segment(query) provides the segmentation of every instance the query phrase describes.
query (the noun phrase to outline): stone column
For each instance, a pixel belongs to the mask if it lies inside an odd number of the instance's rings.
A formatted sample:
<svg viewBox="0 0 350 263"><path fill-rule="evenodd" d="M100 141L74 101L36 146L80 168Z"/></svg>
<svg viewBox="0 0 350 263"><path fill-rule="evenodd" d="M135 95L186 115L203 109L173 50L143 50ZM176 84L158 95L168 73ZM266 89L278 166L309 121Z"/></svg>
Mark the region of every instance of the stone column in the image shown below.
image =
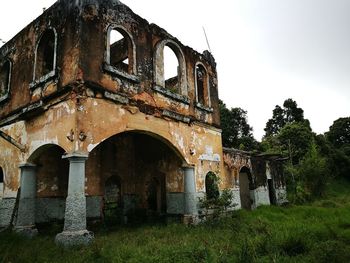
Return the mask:
<svg viewBox="0 0 350 263"><path fill-rule="evenodd" d="M35 226L35 213L36 191L36 167L34 164L26 163L19 166L21 170L20 189L20 196L18 210L18 214L15 229L16 232L23 234L29 237L35 236L38 232Z"/></svg>
<svg viewBox="0 0 350 263"><path fill-rule="evenodd" d="M64 246L85 245L90 243L93 239L93 233L87 230L86 229L86 208L85 185L85 161L89 158L87 154L75 152L71 154L63 156L63 158L67 158L70 163L69 171L68 194L66 200L65 217L64 228L63 232L56 235L55 241L56 243Z"/></svg>
<svg viewBox="0 0 350 263"><path fill-rule="evenodd" d="M195 180L195 176L194 167L188 166L184 167L183 166L184 174L184 223L188 224L192 224L195 223L195 219L198 212L197 206Z"/></svg>

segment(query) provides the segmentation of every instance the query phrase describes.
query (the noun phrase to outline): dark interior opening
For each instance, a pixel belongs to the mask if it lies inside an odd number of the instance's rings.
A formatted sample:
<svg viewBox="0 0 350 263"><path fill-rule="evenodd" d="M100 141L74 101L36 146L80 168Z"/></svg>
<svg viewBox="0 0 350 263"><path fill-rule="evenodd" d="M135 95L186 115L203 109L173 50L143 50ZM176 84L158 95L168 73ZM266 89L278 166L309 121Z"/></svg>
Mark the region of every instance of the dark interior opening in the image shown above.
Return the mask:
<svg viewBox="0 0 350 263"><path fill-rule="evenodd" d="M277 201L276 202L276 197L273 181L272 179L268 179L268 186L269 196L270 204L275 205L276 205Z"/></svg>
<svg viewBox="0 0 350 263"><path fill-rule="evenodd" d="M207 83L206 72L202 65L197 65L196 69L196 73L197 95L197 100L200 104L205 105L206 105L205 100L205 89L207 85L205 84Z"/></svg>
<svg viewBox="0 0 350 263"><path fill-rule="evenodd" d="M8 61L6 61L2 66L0 69L0 98L8 93L9 86L10 70L10 62Z"/></svg>
<svg viewBox="0 0 350 263"><path fill-rule="evenodd" d="M40 78L40 77L44 76L54 70L54 66L55 46L55 35L53 30L47 30L42 36L39 43L37 48L36 61L36 66L35 75L36 79Z"/></svg>
<svg viewBox="0 0 350 263"><path fill-rule="evenodd" d="M3 183L4 179L4 175L2 167L0 167L0 183Z"/></svg>

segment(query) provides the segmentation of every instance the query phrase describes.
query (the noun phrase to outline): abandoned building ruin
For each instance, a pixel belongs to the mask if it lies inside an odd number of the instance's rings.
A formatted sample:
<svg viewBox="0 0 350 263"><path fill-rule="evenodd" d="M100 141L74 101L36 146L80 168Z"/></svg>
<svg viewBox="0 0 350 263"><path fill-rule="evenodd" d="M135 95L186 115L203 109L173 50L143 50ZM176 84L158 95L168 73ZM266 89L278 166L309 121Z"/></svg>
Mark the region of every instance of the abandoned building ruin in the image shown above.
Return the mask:
<svg viewBox="0 0 350 263"><path fill-rule="evenodd" d="M90 243L94 234L87 230L87 220L102 218L104 209L112 204L121 209L125 219L136 211L142 211L146 214L176 216L189 223L196 221L201 213L197 199L206 195L206 175L211 171L220 178L219 189L231 189L234 193L235 210L241 207L251 209L262 204L279 204L285 202L286 194L281 161L277 156L254 155L234 149L223 149L222 145L218 99L218 81L214 57L207 50L201 54L186 46L163 29L134 14L127 6L116 0L59 0L0 49L0 228L13 224L16 231L32 235L37 234L36 223L64 220L64 229L56 237L56 242L64 245ZM178 64L174 76L165 76L167 62L163 52L167 49L176 59Z"/></svg>

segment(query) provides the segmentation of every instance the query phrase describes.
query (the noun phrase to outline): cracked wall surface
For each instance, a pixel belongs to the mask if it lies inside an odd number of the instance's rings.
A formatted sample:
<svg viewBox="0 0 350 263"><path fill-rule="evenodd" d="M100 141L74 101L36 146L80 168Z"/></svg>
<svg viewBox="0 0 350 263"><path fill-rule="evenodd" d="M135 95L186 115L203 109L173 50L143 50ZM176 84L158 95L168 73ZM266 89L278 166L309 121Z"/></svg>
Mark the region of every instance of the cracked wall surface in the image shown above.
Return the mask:
<svg viewBox="0 0 350 263"><path fill-rule="evenodd" d="M132 12L128 7L118 1L89 0L79 1L59 0L0 49L0 65L11 60L11 69L9 89L5 99L0 102L0 130L18 145L23 146L22 150L4 139L0 139L0 165L4 172L3 199L16 198L20 182L20 163L32 163L36 165L36 181L38 204L44 208L36 213L43 218L52 218L54 214L48 203L60 208L55 216L62 218L62 201L67 195L69 162L61 157L74 152L82 152L89 155L86 165L85 194L94 200L101 200L105 193L105 182L114 172L122 179L121 190L128 204L131 195L140 195L139 205L145 208L149 206L147 192L149 181L160 174L165 175L165 192L162 196L167 199L168 213L183 213L184 166L194 167L196 192L203 192L205 176L210 170L221 176L223 169L222 144L218 106L218 85L215 60L209 52L198 53L158 26L150 23ZM164 82L157 80L163 78L164 57L162 51L165 46L169 46L179 59L178 80L171 85L180 85L175 89L166 87ZM108 47L111 29L121 31L128 42L116 44L121 48L128 48L129 69L112 65L109 59L117 49ZM207 94L204 101L196 97L196 66L199 62L204 69L207 90L201 92ZM98 201L91 204L90 214L98 215ZM42 54L50 52L48 61ZM50 46L46 47L42 39L46 39Z"/></svg>
<svg viewBox="0 0 350 263"><path fill-rule="evenodd" d="M235 194L235 202L239 203L239 176L242 166L252 171L252 185L256 191L256 200L266 203L267 178L266 173L266 161L270 162L277 196L285 197L285 186L278 162L242 152L222 149L218 97L218 83L215 58L207 51L200 53L185 45L163 29L134 14L130 8L118 1L96 0L83 0L79 1L59 0L12 39L0 48L0 66L10 61L10 70L1 75L9 86L8 92L0 99L0 131L10 137L12 142L0 137L0 165L4 173L3 193L4 221L8 221L10 211L20 185L20 164L29 163L36 165L36 196L38 200L37 221L62 219L67 195L69 166L67 159L62 159L65 155L78 152L87 155L85 181L85 194L88 198L86 214L90 217L100 217L102 213L107 180L114 176L121 182L116 191L122 196L124 208L137 208L162 210L166 205L166 212L172 214L183 214L185 210L184 167L193 167L195 193L191 193L192 198L205 196L205 179L208 172L214 172L220 179L220 189L232 189ZM170 81L171 85L167 87L164 72L164 59L163 50L167 46L174 52L179 61L178 75ZM123 40L110 47L112 30L121 32ZM50 44L47 48L42 40L47 38ZM41 56L49 51L49 60ZM117 64L111 61L118 60Z"/></svg>
<svg viewBox="0 0 350 263"><path fill-rule="evenodd" d="M251 204L249 205L250 209L253 209L260 205L281 204L288 202L286 196L286 187L283 166L285 159L278 155L258 154L253 154L249 152L242 151L235 149L224 148L223 152L224 164L224 174L223 188L232 188L233 191L239 191L242 199L244 190L240 180L240 176L244 177L244 182L244 183L249 184L245 190L247 195L249 195ZM250 182L245 182L247 179Z"/></svg>

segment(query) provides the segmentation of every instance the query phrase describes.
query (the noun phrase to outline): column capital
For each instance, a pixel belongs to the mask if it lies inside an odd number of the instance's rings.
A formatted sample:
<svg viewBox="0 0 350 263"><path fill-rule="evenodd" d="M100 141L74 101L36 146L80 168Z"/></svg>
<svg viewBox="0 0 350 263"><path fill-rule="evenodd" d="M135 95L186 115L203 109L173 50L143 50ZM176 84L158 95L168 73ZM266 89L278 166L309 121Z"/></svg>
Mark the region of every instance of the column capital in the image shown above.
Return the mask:
<svg viewBox="0 0 350 263"><path fill-rule="evenodd" d="M82 159L80 160L84 160L84 161L88 159L88 153L84 152L73 152L62 156L62 159L77 160Z"/></svg>
<svg viewBox="0 0 350 263"><path fill-rule="evenodd" d="M21 163L19 166L20 169L25 168L36 168L36 165L32 163Z"/></svg>
<svg viewBox="0 0 350 263"><path fill-rule="evenodd" d="M182 169L194 169L195 167L195 166L190 164L184 163L182 165Z"/></svg>

